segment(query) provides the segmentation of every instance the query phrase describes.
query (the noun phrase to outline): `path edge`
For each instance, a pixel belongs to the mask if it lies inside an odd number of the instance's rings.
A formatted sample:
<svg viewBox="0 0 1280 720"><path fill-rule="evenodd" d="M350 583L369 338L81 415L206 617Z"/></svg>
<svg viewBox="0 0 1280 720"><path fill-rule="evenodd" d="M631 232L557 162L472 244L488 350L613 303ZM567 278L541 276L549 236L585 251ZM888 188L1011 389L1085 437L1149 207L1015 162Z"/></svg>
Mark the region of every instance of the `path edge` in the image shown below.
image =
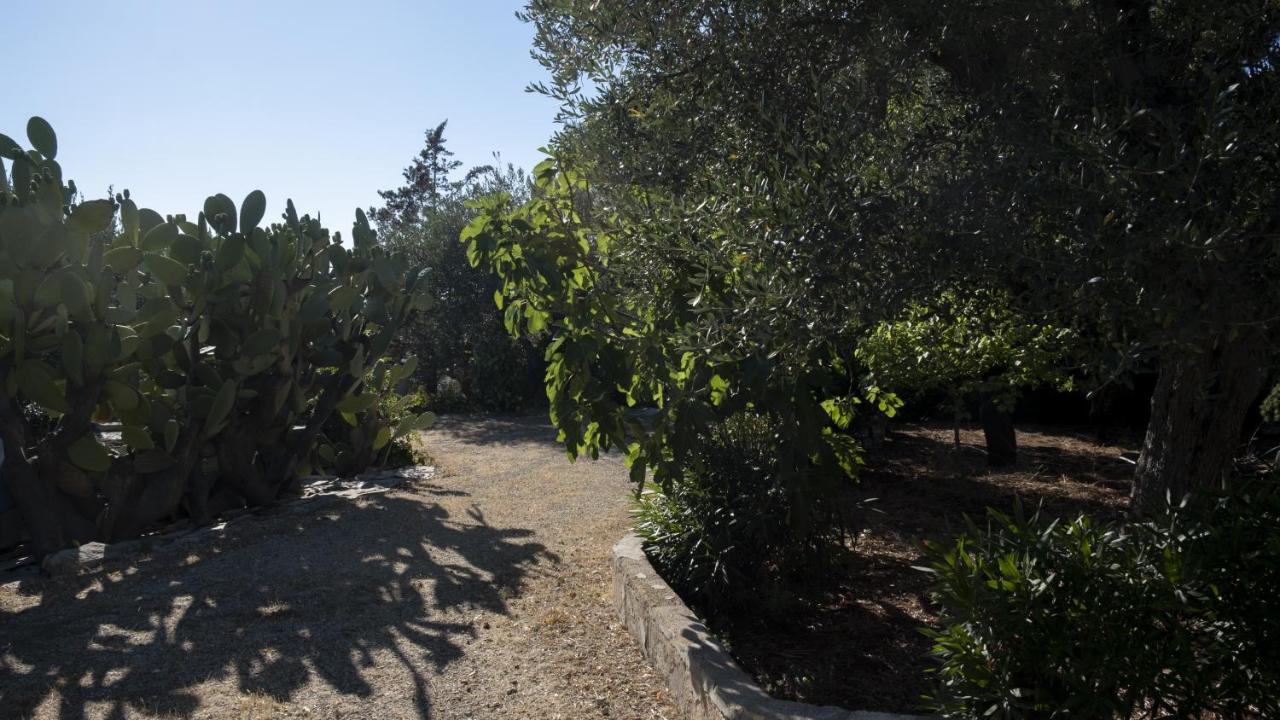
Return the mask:
<svg viewBox="0 0 1280 720"><path fill-rule="evenodd" d="M691 720L937 720L924 716L850 710L832 706L817 706L776 699L766 693L739 667L725 648L693 614L680 598L652 567L642 547L641 537L630 531L613 546L611 561L614 604L625 627L639 644L652 667L664 680L676 705L686 712Z"/></svg>

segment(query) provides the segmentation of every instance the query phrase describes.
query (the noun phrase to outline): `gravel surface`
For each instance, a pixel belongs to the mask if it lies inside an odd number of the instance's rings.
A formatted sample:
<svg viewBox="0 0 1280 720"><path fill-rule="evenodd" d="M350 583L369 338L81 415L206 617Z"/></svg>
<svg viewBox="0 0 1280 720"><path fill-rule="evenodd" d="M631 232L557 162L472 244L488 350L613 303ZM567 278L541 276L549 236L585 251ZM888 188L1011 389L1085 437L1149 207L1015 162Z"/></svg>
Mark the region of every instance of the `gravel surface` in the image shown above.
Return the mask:
<svg viewBox="0 0 1280 720"><path fill-rule="evenodd" d="M76 579L27 581L0 590L0 717L419 718L679 718L612 609L607 561L610 548L629 525L626 471L617 457L570 464L553 440L554 432L542 419L451 418L423 436L423 445L442 471L436 477L306 514L272 513L243 518L210 543L187 550L165 550Z"/></svg>

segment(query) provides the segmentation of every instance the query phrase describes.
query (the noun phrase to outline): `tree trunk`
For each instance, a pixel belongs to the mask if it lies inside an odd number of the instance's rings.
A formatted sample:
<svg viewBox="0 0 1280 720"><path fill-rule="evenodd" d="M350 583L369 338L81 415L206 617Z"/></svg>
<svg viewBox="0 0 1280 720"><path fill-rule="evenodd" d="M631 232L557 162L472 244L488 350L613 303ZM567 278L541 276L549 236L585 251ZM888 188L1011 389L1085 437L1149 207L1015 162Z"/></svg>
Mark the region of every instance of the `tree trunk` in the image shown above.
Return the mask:
<svg viewBox="0 0 1280 720"><path fill-rule="evenodd" d="M1230 341L1224 339L1211 351L1200 353L1170 348L1161 358L1159 375L1152 400L1151 414L1137 466L1131 499L1133 509L1138 512L1156 511L1164 507L1167 499L1175 504L1189 493L1220 487L1239 449L1245 417L1251 405L1263 388L1266 375L1266 342L1261 333L1249 332Z"/></svg>
<svg viewBox="0 0 1280 720"><path fill-rule="evenodd" d="M951 400L953 415L953 444L954 450L958 452L961 447L961 429L962 415L964 410L963 397L952 394Z"/></svg>
<svg viewBox="0 0 1280 720"><path fill-rule="evenodd" d="M1016 464L1017 456L1016 434L1011 413L998 407L989 395L983 395L979 413L985 439L988 465L994 468L1010 467Z"/></svg>

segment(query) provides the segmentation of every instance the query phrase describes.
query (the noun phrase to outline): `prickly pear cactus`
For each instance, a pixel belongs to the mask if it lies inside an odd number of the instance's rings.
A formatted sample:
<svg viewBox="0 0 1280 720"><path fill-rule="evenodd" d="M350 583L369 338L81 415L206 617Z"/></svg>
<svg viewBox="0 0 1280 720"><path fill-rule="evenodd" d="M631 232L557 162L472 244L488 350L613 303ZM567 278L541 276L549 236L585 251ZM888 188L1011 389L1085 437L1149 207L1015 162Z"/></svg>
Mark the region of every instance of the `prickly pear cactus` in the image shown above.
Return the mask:
<svg viewBox="0 0 1280 720"><path fill-rule="evenodd" d="M138 207L126 191L114 198L82 201L56 161L57 137L47 122L34 117L26 128L31 150L0 134L0 421L6 452L1 474L18 504L38 554L91 538L113 539L135 534L163 518L186 514L201 522L224 508L272 502L311 463L322 429L334 414L345 415L373 394L363 386L396 333L428 300L416 291L421 272L379 246L364 214L358 212L350 247L289 204L282 222L264 225L266 197L256 190L238 204L222 194L209 197L194 220ZM119 422L121 442L107 446L95 431L94 422ZM383 438L382 429L370 425L357 452L367 452Z"/></svg>
<svg viewBox="0 0 1280 720"><path fill-rule="evenodd" d="M410 357L401 364L382 359L367 372L360 392L348 396L337 408L338 416L330 418L312 456L311 469L343 476L355 475L374 465L386 465L394 454L412 457L413 450L406 440L416 431L429 428L436 420L435 414L425 410L427 395L421 390L403 393L398 390L410 380L417 366L416 358Z"/></svg>

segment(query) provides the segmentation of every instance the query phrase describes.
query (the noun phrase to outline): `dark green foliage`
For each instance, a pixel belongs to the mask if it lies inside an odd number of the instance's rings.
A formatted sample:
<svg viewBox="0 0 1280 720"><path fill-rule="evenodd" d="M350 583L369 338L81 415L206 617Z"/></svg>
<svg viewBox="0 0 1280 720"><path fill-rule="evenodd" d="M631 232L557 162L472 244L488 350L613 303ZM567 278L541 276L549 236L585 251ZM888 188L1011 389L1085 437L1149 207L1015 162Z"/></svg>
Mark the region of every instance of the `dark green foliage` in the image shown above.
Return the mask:
<svg viewBox="0 0 1280 720"><path fill-rule="evenodd" d="M448 179L451 172L461 167L461 162L451 159L454 153L447 149L444 134L447 123L447 119L433 129L426 132L425 146L403 172L406 184L397 189L378 191L384 202L384 206L370 210L372 219L385 229L400 228L416 225L424 221L429 221L432 213L455 190Z"/></svg>
<svg viewBox="0 0 1280 720"><path fill-rule="evenodd" d="M470 360L464 373L471 387L470 401L476 406L487 409L514 410L545 406L546 398L543 382L545 363L542 357L543 343L519 339L512 339L497 322L484 333L477 335L472 343Z"/></svg>
<svg viewBox="0 0 1280 720"><path fill-rule="evenodd" d="M504 169L488 166L473 168L461 181L450 181L449 174L461 165L449 157L443 123L427 134L426 146L404 172L406 184L398 189L379 192L386 204L370 211L382 230L382 242L426 268L422 280L423 291L437 302L406 325L395 341L398 348L419 358L418 381L427 388L436 388L445 375L461 382L462 398L432 396L435 409L452 411L476 407L493 410L517 410L546 403L541 384L542 369L541 352L531 341L510 338L492 301L499 282L490 274L471 266L456 238L475 213L465 205L468 200L502 192L518 198L527 197L528 180L522 172L509 165Z"/></svg>
<svg viewBox="0 0 1280 720"><path fill-rule="evenodd" d="M831 361L811 351L825 341L851 346L871 324L895 318L914 302L931 302L943 287L998 288L1029 322L1077 331L1088 346L1120 366L1157 363L1161 377L1138 476L1138 505L1219 483L1239 440L1243 417L1258 394L1280 311L1276 208L1280 200L1280 5L1255 0L1128 2L937 0L770 2L531 0L524 15L535 27L536 54L553 78L542 90L560 102L565 125L550 149L593 188L587 225L606 225L616 214L631 231L616 237L615 266L635 280L612 283L607 292L641 295L673 312L684 302L732 325L701 324L709 343L728 337L769 357L818 367ZM722 293L748 282L755 293Z"/></svg>
<svg viewBox="0 0 1280 720"><path fill-rule="evenodd" d="M1260 413L1264 420L1272 422L1280 422L1280 383L1276 383L1269 391L1262 401L1260 408Z"/></svg>
<svg viewBox="0 0 1280 720"><path fill-rule="evenodd" d="M913 393L943 392L949 396L951 405L958 407L967 399L980 393L992 396L997 404L1011 410L1022 390L1048 384L1063 390L1071 389L1072 378L1066 373L1073 344L1078 342L1071 331L1036 324L1012 311L1009 299L998 293L978 293L969 298L952 293L943 293L931 302L914 305L895 320L878 324L858 343L857 358L867 367L876 384L903 396Z"/></svg>
<svg viewBox="0 0 1280 720"><path fill-rule="evenodd" d="M1275 717L1280 711L1280 497L1273 492L1257 497L1239 494L1176 509L1138 524L1097 524L1083 517L1071 522L991 512L987 530L974 527L950 545L929 548L930 571L938 575L934 596L945 610L944 630L932 633L939 665L933 704L948 716L1012 718L1186 718L1209 712L1224 718Z"/></svg>
<svg viewBox="0 0 1280 720"><path fill-rule="evenodd" d="M846 433L856 406L871 394L881 409L889 409L889 398L865 391L848 361L853 346L839 343L840 335L798 322L807 309L780 310L788 280L770 261L776 249L735 245L737 219L717 212L695 212L661 227L635 225L616 215L590 215L596 197L580 173L547 160L536 169L533 199L513 211L502 196L477 203L481 215L461 234L472 262L495 271L503 282L498 299L509 331L520 337L552 336L547 348L547 386L551 416L571 457L625 447L636 486L652 468L654 484L666 491L685 478L687 467L697 466L705 430L738 413L758 408L777 420L771 466L791 496L792 523L822 523L820 500L846 487L860 460L860 446Z"/></svg>
<svg viewBox="0 0 1280 720"><path fill-rule="evenodd" d="M129 537L166 518L188 516L201 523L222 509L268 504L309 469L308 458L329 416L361 395L366 373L387 350L394 334L427 300L418 287L421 273L379 245L363 214L358 211L350 248L309 217L298 218L291 202L282 222L262 227L266 198L255 190L239 206L224 195L209 196L195 221L138 207L129 196L80 202L55 161L37 151L24 152L11 140L0 136L0 155L12 161L12 185L0 183L0 426L5 444L4 478L21 511L38 555L80 540ZM104 446L92 422L121 422L123 445ZM51 153L57 145L46 123L32 121L31 144ZM381 429L371 428L357 443L377 439Z"/></svg>
<svg viewBox="0 0 1280 720"><path fill-rule="evenodd" d="M417 455L412 443L413 432L431 427L436 419L435 414L426 410L429 398L424 389L415 385L411 379L416 369L417 359L412 357L400 364L382 360L366 373L363 384L358 393L349 396L336 407L337 412L330 416L314 449L311 463L314 470L346 477L354 476L373 466L400 466L412 463Z"/></svg>
<svg viewBox="0 0 1280 720"><path fill-rule="evenodd" d="M783 470L775 450L781 430L776 418L744 412L708 429L698 438L699 444L680 477L669 480L663 488L651 484L641 493L635 513L637 533L644 539L646 551L666 579L685 597L705 611L719 614L746 606L759 609L771 590L824 564L832 546L840 539L841 528L833 497L801 498L794 496L798 484L783 482ZM796 513L798 503L818 504L806 513Z"/></svg>

